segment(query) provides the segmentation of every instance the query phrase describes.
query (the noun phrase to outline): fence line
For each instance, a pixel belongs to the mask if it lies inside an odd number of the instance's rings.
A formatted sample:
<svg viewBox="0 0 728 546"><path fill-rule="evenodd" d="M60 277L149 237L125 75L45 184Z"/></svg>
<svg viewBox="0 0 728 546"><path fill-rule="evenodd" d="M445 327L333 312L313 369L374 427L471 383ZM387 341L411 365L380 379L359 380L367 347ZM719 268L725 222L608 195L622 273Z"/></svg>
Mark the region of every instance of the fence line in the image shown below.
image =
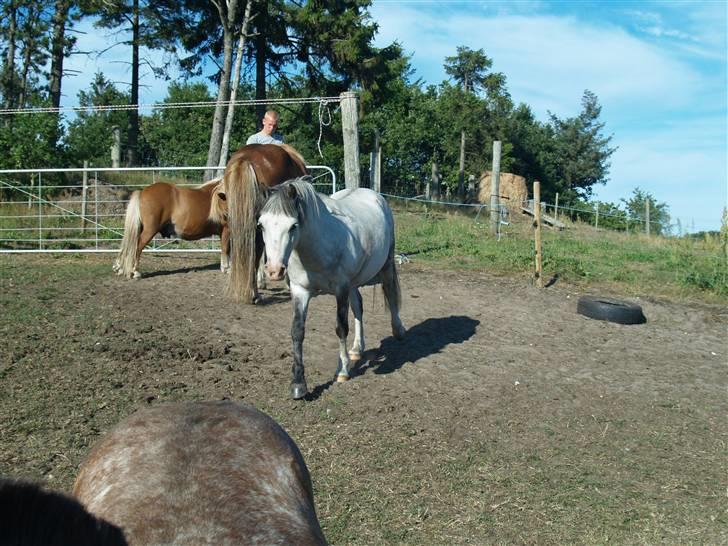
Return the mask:
<svg viewBox="0 0 728 546"><path fill-rule="evenodd" d="M18 169L0 170L0 175L31 175L31 185L25 185L0 179L0 189L11 196L9 201L0 201L0 253L50 252L117 252L122 238L125 213L128 200L123 197L133 190L145 187L150 183L126 184L109 184L99 181L99 173L139 172L150 173L156 182L156 172L205 171L209 167L140 167L134 168ZM218 237L205 238L198 241L185 241L175 238L164 241L158 233L147 250L161 252L219 252ZM63 185L55 186L43 185L42 175L49 173L92 173L86 193L80 185ZM314 178L314 184L324 191L336 192L336 175L330 167L321 165L308 165L310 171L320 171ZM198 187L200 182L176 183L183 187ZM56 198L49 196L50 191L64 193ZM316 181L329 176L332 183ZM80 200L71 199L69 194L80 195ZM86 200L87 192L92 192L92 199ZM38 183L33 184L36 174ZM172 243L177 248L169 248Z"/></svg>

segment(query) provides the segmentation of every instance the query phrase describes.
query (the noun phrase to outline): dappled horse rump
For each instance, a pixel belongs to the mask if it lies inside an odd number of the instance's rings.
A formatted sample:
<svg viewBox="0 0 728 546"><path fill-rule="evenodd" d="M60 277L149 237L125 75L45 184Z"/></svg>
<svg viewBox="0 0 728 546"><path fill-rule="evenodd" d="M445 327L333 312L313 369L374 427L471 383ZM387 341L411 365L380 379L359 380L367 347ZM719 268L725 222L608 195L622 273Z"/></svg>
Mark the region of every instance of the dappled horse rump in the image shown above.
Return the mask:
<svg viewBox="0 0 728 546"><path fill-rule="evenodd" d="M130 545L167 544L196 546L201 544L230 545L255 544L277 544L318 545L326 543L315 513L312 484L303 458L295 443L274 420L248 405L223 401L168 404L139 411L121 423L97 443L82 466L72 492L92 513L122 528Z"/></svg>

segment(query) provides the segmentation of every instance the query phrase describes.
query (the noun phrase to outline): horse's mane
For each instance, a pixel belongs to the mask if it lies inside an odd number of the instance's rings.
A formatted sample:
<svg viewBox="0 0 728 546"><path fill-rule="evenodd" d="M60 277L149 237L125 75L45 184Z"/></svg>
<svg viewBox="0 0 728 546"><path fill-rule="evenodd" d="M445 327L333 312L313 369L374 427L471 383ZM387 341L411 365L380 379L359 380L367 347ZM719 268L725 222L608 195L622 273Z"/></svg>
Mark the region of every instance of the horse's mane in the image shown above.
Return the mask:
<svg viewBox="0 0 728 546"><path fill-rule="evenodd" d="M282 143L278 145L287 152L291 157L295 163L297 163L302 170L303 173L307 173L306 163L301 153L291 146L287 144Z"/></svg>
<svg viewBox="0 0 728 546"><path fill-rule="evenodd" d="M273 188L271 192L268 200L260 213L282 214L287 216L298 217L299 221L303 221L307 211L312 210L314 215L319 215L319 208L322 204L321 199L311 182L311 176L305 176L289 180Z"/></svg>
<svg viewBox="0 0 728 546"><path fill-rule="evenodd" d="M212 190L211 197L209 217L210 220L218 224L223 225L227 223L227 203L225 199L220 197L225 195L225 189L222 177L208 182L201 187L215 183L216 187Z"/></svg>
<svg viewBox="0 0 728 546"><path fill-rule="evenodd" d="M201 184L194 187L194 189L203 189L212 185L219 184L223 181L223 176L222 176L215 178Z"/></svg>

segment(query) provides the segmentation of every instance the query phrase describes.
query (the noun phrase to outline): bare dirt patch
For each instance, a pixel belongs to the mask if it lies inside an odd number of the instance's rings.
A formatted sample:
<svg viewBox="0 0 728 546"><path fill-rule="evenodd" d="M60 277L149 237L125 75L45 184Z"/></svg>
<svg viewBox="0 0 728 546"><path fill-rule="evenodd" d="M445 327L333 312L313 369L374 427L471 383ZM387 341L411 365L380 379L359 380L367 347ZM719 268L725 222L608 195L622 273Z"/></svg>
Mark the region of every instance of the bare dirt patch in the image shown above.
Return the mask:
<svg viewBox="0 0 728 546"><path fill-rule="evenodd" d="M66 492L91 444L105 431L139 407L171 400L231 399L248 401L277 419L299 444L315 482L317 510L328 539L335 544L443 544L603 542L727 543L726 485L728 310L723 306L640 298L648 323L630 327L588 319L576 313L577 291L561 284L539 291L524 278L498 278L488 274L441 271L412 263L402 266L403 319L409 331L405 341L393 340L381 293L363 289L368 352L349 383L332 384L336 367L335 304L332 297L316 297L310 306L304 349L310 400L289 401L291 305L284 284L270 287L265 305L243 306L226 301L215 257L206 256L143 257L142 269L150 275L136 282L112 276L109 256L0 257L0 336L0 473L43 481Z"/></svg>

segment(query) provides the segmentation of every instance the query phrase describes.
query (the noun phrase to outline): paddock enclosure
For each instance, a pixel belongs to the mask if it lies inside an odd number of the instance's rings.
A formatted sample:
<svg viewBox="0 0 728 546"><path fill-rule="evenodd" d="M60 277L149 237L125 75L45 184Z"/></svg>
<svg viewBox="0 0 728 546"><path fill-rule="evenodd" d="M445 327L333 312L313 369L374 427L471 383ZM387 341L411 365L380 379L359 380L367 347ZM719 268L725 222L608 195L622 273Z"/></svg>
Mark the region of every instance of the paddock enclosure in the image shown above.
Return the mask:
<svg viewBox="0 0 728 546"><path fill-rule="evenodd" d="M413 261L399 266L403 300L402 318L409 330L404 340L393 340L381 292L369 287L362 290L369 349L347 383L333 383L337 348L332 296L313 298L309 309L304 350L310 397L296 402L286 396L292 359L290 302L285 284L269 283L262 306L244 306L227 301L216 255L196 254L146 255L144 279L131 282L113 275L110 254L11 254L0 256L0 474L40 481L67 494L93 442L137 409L167 401L230 400L249 402L277 420L298 444L311 474L319 520L330 544L642 544L727 544L728 348L728 313L725 306L650 298L630 299L642 306L648 323L628 326L592 320L576 313L577 298L587 293L561 282L539 291L525 275L505 278L477 272L444 271Z"/></svg>

